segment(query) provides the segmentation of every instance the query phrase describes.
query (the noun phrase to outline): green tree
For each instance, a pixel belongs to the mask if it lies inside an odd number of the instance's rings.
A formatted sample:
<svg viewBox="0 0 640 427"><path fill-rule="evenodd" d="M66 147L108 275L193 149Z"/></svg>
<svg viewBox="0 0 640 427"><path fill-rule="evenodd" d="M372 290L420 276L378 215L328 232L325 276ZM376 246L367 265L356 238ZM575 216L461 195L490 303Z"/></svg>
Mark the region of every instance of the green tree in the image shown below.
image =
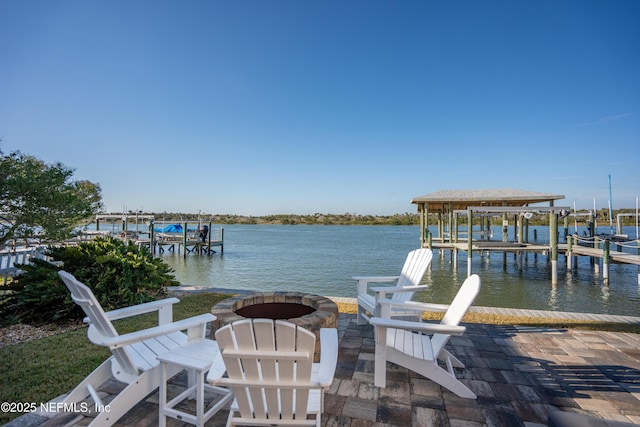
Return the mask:
<svg viewBox="0 0 640 427"><path fill-rule="evenodd" d="M0 221L0 247L13 238L33 236L37 230L42 237L52 240L60 240L69 236L74 227L101 210L101 190L98 184L87 181L72 180L73 170L59 162L52 164L48 164L32 156L16 151L6 155L0 149Z"/></svg>

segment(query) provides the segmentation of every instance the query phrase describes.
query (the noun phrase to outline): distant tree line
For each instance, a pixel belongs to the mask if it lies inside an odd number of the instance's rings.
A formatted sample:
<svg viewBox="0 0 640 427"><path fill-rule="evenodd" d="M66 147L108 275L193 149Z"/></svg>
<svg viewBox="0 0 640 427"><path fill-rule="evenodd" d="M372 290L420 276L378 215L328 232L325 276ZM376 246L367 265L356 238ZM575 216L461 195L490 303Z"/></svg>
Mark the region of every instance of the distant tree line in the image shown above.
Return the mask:
<svg viewBox="0 0 640 427"><path fill-rule="evenodd" d="M154 215L157 221L194 222L198 221L211 222L218 224L263 224L286 225L420 225L420 219L417 213L406 213L383 216L377 215L362 215L350 213L338 214L330 214L316 213L307 215L293 214L277 214L262 216L250 216L231 214L183 213L164 213L144 213ZM538 214L529 220L530 225L548 225L549 219L547 214ZM596 213L595 220L600 224L609 221L609 209L599 209ZM585 215L591 212L590 210L578 210L578 223L583 224L594 217ZM621 218L623 225L635 225L635 217L626 216ZM635 213L635 209L620 209L613 212L614 223L618 213ZM493 220L497 224L501 223L501 218L497 217ZM435 220L431 217L430 224L435 224ZM569 219L572 223L574 218L570 215ZM474 218L474 223L480 219Z"/></svg>
<svg viewBox="0 0 640 427"><path fill-rule="evenodd" d="M405 213L386 216L361 215L349 213L341 214L326 214L318 213L306 215L292 214L278 214L262 216L248 216L232 214L178 213L144 213L154 215L156 220L181 222L210 221L219 224L266 224L289 225L303 224L308 225L419 225L419 218L418 214Z"/></svg>

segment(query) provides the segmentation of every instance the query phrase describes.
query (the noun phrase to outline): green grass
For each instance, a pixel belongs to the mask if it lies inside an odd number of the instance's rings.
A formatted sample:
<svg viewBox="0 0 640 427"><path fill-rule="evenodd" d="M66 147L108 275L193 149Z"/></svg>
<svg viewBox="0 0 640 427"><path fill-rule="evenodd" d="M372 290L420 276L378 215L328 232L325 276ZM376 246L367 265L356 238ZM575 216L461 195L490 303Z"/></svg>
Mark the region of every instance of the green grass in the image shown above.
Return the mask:
<svg viewBox="0 0 640 427"><path fill-rule="evenodd" d="M87 328L81 328L76 330L15 345L8 346L0 349L0 402L32 402L39 406L62 394L70 391L101 363L110 356L109 350L92 344L87 337ZM212 306L221 300L230 297L230 295L211 293L200 293L180 297L181 302L174 306L174 320L179 320L196 315L210 312ZM122 333L143 329L157 325L157 315L154 313L114 322L117 330ZM6 423L22 414L0 412L0 425Z"/></svg>

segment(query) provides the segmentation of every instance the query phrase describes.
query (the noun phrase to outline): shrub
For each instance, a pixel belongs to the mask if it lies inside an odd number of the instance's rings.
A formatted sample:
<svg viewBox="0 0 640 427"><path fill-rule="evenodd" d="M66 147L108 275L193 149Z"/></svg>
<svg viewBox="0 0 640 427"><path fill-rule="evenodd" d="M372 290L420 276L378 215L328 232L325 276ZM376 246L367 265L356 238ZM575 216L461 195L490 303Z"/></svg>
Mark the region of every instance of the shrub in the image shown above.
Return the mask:
<svg viewBox="0 0 640 427"><path fill-rule="evenodd" d="M93 241L82 243L74 247L54 247L48 249L46 255L52 257L57 264L34 259L30 265L20 266L24 273L16 277L9 287L11 292L0 296L0 323L24 323L39 324L83 319L84 314L71 300L67 289L57 274L57 270L64 269L91 288L104 309L109 310L155 300L166 296L166 286L178 285L169 266L160 259L154 257L146 247L139 248L132 242L126 243L120 240L111 238L99 238Z"/></svg>

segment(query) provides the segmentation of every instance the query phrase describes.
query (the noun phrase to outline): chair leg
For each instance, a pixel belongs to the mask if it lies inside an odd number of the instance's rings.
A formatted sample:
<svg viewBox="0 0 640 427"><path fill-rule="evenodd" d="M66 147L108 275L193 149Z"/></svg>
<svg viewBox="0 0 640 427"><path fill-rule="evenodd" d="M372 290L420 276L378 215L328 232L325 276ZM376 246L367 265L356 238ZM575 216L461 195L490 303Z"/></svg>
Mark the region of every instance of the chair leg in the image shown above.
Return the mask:
<svg viewBox="0 0 640 427"><path fill-rule="evenodd" d="M65 403L76 403L81 401L90 395L88 388L89 385L96 389L106 381L112 377L111 366L111 357L104 362L82 381L63 401Z"/></svg>
<svg viewBox="0 0 640 427"><path fill-rule="evenodd" d="M358 306L357 323L357 325L361 326L369 324L368 323L368 317L366 314L366 310L360 306Z"/></svg>
<svg viewBox="0 0 640 427"><path fill-rule="evenodd" d="M451 353L445 349L443 349L439 357L439 360L443 360L442 361L447 363L447 359L451 365L456 368L464 368L465 366L464 364Z"/></svg>
<svg viewBox="0 0 640 427"><path fill-rule="evenodd" d="M159 420L158 427L166 427L166 416L164 412L167 402L167 374L166 369L167 367L165 363L160 363L159 370L160 370L159 395Z"/></svg>
<svg viewBox="0 0 640 427"><path fill-rule="evenodd" d="M434 362L425 362L424 366L416 372L447 389L462 398L476 399L477 397L470 389L454 376L439 366Z"/></svg>
<svg viewBox="0 0 640 427"><path fill-rule="evenodd" d="M374 362L374 385L377 387L386 388L387 354L386 336L387 336L386 328L382 327L377 327L375 330L376 340Z"/></svg>
<svg viewBox="0 0 640 427"><path fill-rule="evenodd" d="M98 414L94 420L90 423L90 427L108 427L112 425L116 422L134 406L158 387L159 375L155 368L144 372L139 376L137 381L127 385L107 406L106 410Z"/></svg>
<svg viewBox="0 0 640 427"><path fill-rule="evenodd" d="M233 419L234 417L234 411L231 409L230 408L226 426L227 427L233 427L236 425Z"/></svg>

